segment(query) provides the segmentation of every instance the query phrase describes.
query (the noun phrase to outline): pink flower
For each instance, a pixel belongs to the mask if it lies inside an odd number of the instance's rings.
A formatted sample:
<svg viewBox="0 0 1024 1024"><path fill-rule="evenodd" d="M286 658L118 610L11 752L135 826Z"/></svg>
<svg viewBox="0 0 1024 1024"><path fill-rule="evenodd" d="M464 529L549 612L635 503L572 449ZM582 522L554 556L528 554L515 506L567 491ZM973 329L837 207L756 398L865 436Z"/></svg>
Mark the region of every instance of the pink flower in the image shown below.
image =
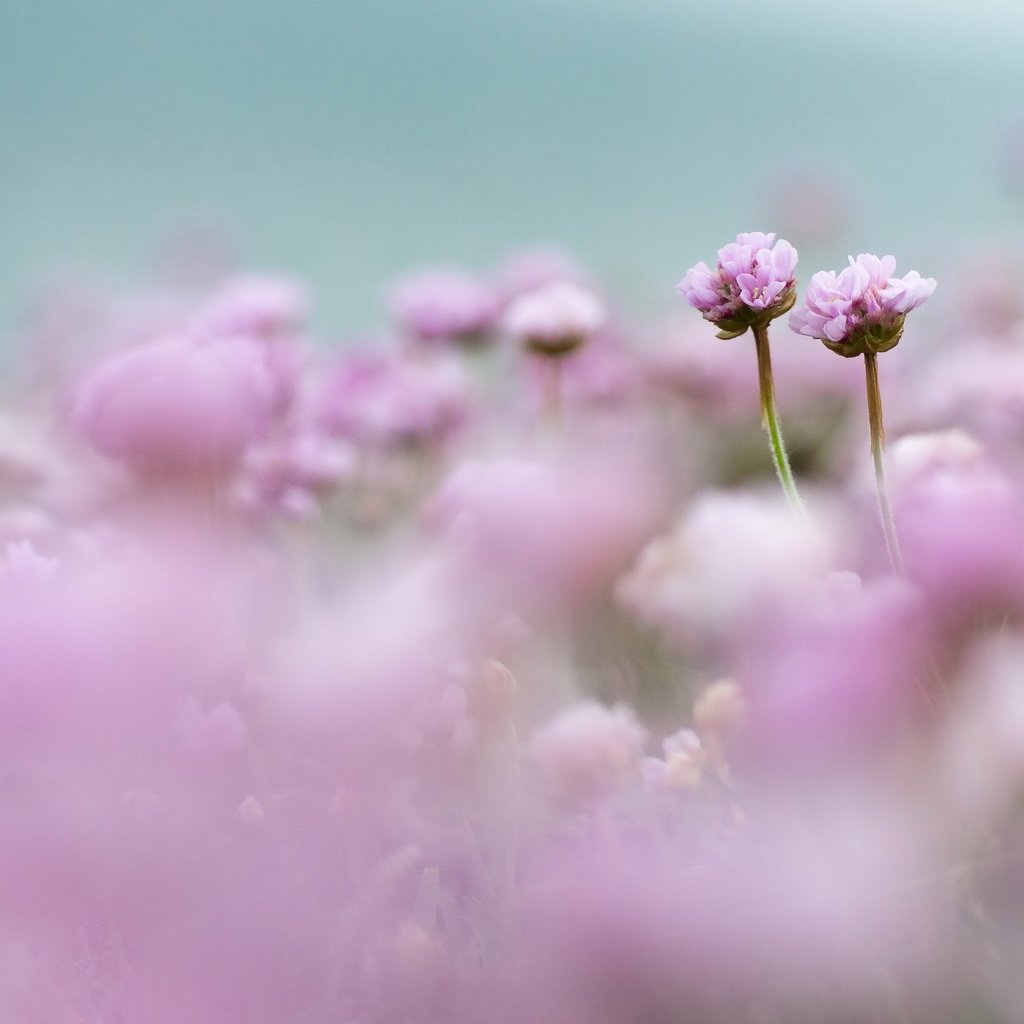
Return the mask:
<svg viewBox="0 0 1024 1024"><path fill-rule="evenodd" d="M885 351L895 346L901 338L906 314L921 305L937 287L934 279L921 277L915 270L900 278L894 277L895 259L891 255L880 258L871 254L859 254L842 272L821 271L813 275L804 298L804 305L793 311L789 323L795 332L821 340L830 350L851 358L868 350L875 352Z"/></svg>
<svg viewBox="0 0 1024 1024"><path fill-rule="evenodd" d="M890 492L908 573L924 595L937 632L947 641L964 628L973 628L982 609L999 609L1015 616L1024 605L1024 553L1019 542L1019 525L1024 515L1024 497L1018 484L976 440L957 430L903 436L889 448Z"/></svg>
<svg viewBox="0 0 1024 1024"><path fill-rule="evenodd" d="M765 323L787 311L795 299L794 274L799 254L790 243L781 239L776 241L774 233L740 233L736 240L718 251L718 258L714 270L701 261L689 270L677 287L677 292L707 320L720 326L719 337L736 337L754 324Z"/></svg>
<svg viewBox="0 0 1024 1024"><path fill-rule="evenodd" d="M470 586L480 588L479 606L488 601L509 602L517 610L547 618L554 610L577 606L608 585L630 561L657 516L660 497L657 484L647 470L617 455L606 445L602 459L539 460L515 459L465 460L450 473L423 508L424 525L453 545Z"/></svg>
<svg viewBox="0 0 1024 1024"><path fill-rule="evenodd" d="M645 623L660 628L680 646L691 646L700 639L723 641L762 620L767 611L816 601L830 554L838 548L838 530L821 508L813 526L793 517L787 505L778 497L765 498L751 493L706 491L692 503L671 531L648 542L631 571L621 579L616 590L619 601Z"/></svg>
<svg viewBox="0 0 1024 1024"><path fill-rule="evenodd" d="M645 735L632 710L622 704L610 709L598 703L590 701L569 709L540 729L529 743L532 757L548 785L557 796L572 801L600 800L610 795L620 785L638 773Z"/></svg>
<svg viewBox="0 0 1024 1024"><path fill-rule="evenodd" d="M555 281L521 295L512 302L505 314L503 324L506 332L524 343L532 350L544 354L561 354L577 347L586 339L604 326L607 316L603 303L588 288L566 281Z"/></svg>
<svg viewBox="0 0 1024 1024"><path fill-rule="evenodd" d="M330 437L308 425L294 425L289 432L252 447L246 453L234 491L235 498L242 507L256 514L278 516L301 521L314 519L319 514L321 499L328 497L338 486L352 478L356 468L357 456L355 445L347 439Z"/></svg>
<svg viewBox="0 0 1024 1024"><path fill-rule="evenodd" d="M247 447L263 433L269 417L274 389L257 344L241 338L203 344L188 337L171 337L120 353L99 366L79 387L72 419L81 433L97 450L146 476L221 473L237 465Z"/></svg>
<svg viewBox="0 0 1024 1024"><path fill-rule="evenodd" d="M328 434L374 444L404 444L440 441L450 437L464 425L470 414L469 387L464 369L451 357L417 359L389 352L357 352L345 356L327 372L317 403L317 424Z"/></svg>
<svg viewBox="0 0 1024 1024"><path fill-rule="evenodd" d="M270 339L295 334L302 330L308 318L310 301L306 288L298 281L289 278L266 275L249 274L234 277L225 282L199 310L194 321L194 332L202 337L220 338L238 335Z"/></svg>
<svg viewBox="0 0 1024 1024"><path fill-rule="evenodd" d="M390 302L393 316L405 333L421 341L474 340L490 332L495 327L502 303L497 288L485 280L455 269L432 269L409 276L398 282L391 293Z"/></svg>

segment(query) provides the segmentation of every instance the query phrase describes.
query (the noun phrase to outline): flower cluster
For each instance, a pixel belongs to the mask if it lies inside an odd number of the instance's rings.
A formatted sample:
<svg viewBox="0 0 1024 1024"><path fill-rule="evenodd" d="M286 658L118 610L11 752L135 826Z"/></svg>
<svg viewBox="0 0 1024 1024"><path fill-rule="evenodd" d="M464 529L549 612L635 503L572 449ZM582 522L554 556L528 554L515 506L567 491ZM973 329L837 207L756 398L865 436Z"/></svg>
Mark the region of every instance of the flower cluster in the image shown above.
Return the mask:
<svg viewBox="0 0 1024 1024"><path fill-rule="evenodd" d="M152 291L57 302L16 350L0 445L0 1021L30 1024L877 1024L1014 1024L1021 1019L1024 851L1024 625L1024 427L1006 379L1024 324L1008 307L1001 336L959 336L949 316L912 376L892 365L897 425L888 458L906 575L889 571L864 464L860 390L846 385L852 367L810 343L779 350L780 403L802 443L806 517L766 486L755 395L765 319L793 300L795 251L768 235L746 235L688 278L691 298L722 330L755 327L754 345L711 345L696 314L657 329L673 348L672 372L639 341L646 333L570 260L536 253L474 278L484 304L445 275L420 280L419 318L333 349L312 335L306 288L287 279L231 275L205 295L157 282ZM829 317L830 342L865 328L868 301L898 318L919 303L932 284L863 259L843 279L866 305ZM938 405L926 384L955 378L970 359L983 367ZM563 385L557 423L539 409L539 375ZM539 343L575 349L539 359Z"/></svg>
<svg viewBox="0 0 1024 1024"><path fill-rule="evenodd" d="M688 271L676 290L709 321L719 327L719 337L728 338L740 336L751 326L764 325L788 311L795 300L795 271L798 255L792 245L783 239L777 241L773 233L752 232L738 234L736 241L719 250L715 269L700 261Z"/></svg>
<svg viewBox="0 0 1024 1024"><path fill-rule="evenodd" d="M830 350L847 357L854 357L868 351L877 353L893 348L901 339L906 314L921 305L934 291L937 282L912 271L901 278L894 277L895 259L891 255L880 258L869 253L850 258L849 265L840 272L820 271L812 276L802 305L792 311L789 322L794 332L821 340Z"/></svg>
<svg viewBox="0 0 1024 1024"><path fill-rule="evenodd" d="M496 286L490 282L453 268L429 269L409 275L397 283L391 291L390 302L394 318L399 327L411 337L426 342L457 340L468 343L480 342L495 326L500 312L500 295Z"/></svg>
<svg viewBox="0 0 1024 1024"><path fill-rule="evenodd" d="M605 325L607 314L601 301L588 289L569 281L554 281L517 296L510 304L504 316L504 328L509 335L520 340L537 354L558 355L574 350Z"/></svg>

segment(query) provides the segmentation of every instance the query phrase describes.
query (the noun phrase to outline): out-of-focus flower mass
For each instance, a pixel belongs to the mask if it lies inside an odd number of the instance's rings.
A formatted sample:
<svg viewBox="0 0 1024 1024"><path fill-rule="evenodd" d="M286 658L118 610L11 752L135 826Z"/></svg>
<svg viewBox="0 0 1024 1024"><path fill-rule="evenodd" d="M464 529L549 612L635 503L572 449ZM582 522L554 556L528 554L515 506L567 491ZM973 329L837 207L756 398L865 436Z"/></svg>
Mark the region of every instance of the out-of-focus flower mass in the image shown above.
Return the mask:
<svg viewBox="0 0 1024 1024"><path fill-rule="evenodd" d="M314 325L312 291L300 279L227 270L214 281L54 298L12 351L0 450L0 1020L31 1024L927 1024L1015 1024L1022 1006L1024 711L1015 681L1024 669L1024 400L1014 393L1022 310L1008 302L973 333L963 331L984 287L951 295L941 321L914 317L922 342L891 361L889 472L903 563L889 567L864 459L863 382L852 365L785 334L771 375L766 331L797 300L796 249L772 234L744 233L682 279L689 320L650 328L617 297L617 287L560 253L530 249L493 270L428 269L396 284L379 330L331 346ZM790 325L845 355L889 349L936 284L912 272L896 278L893 257L859 256L843 272L814 274ZM782 499L762 450L764 409L793 425L795 502ZM752 331L757 346L716 344L694 310L728 337Z"/></svg>

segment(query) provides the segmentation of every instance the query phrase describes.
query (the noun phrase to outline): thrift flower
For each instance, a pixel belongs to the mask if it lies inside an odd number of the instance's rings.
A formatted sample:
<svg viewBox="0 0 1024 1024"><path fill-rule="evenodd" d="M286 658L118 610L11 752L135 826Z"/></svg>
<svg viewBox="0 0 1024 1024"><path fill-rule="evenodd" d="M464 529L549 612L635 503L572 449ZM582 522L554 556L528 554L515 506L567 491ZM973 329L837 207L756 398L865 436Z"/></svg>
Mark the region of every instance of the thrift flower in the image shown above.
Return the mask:
<svg viewBox="0 0 1024 1024"><path fill-rule="evenodd" d="M775 233L750 232L738 234L736 241L718 250L718 259L714 271L701 261L690 269L677 287L677 291L708 320L720 328L717 335L721 340L738 337L750 329L754 337L757 357L760 405L762 425L768 434L771 454L781 485L794 511L805 514L789 462L776 408L768 332L768 323L789 310L795 302L795 271L798 255L790 242L776 239Z"/></svg>
<svg viewBox="0 0 1024 1024"><path fill-rule="evenodd" d="M231 470L240 462L247 447L262 435L268 423L274 388L256 343L240 337L207 344L188 337L169 337L113 355L80 383L73 408L73 426L95 449L146 477L217 473Z"/></svg>
<svg viewBox="0 0 1024 1024"><path fill-rule="evenodd" d="M750 327L763 326L789 310L795 301L794 273L798 258L796 249L784 239L777 240L774 233L751 232L739 234L736 240L718 251L718 259L713 270L701 261L689 270L677 286L677 291L708 320L720 328L718 336L724 339L738 337Z"/></svg>
<svg viewBox="0 0 1024 1024"><path fill-rule="evenodd" d="M294 335L303 330L309 318L310 298L304 285L295 279L280 276L249 274L234 277L225 282L198 311L194 319L193 332L204 339L216 339L240 335L270 340Z"/></svg>
<svg viewBox="0 0 1024 1024"><path fill-rule="evenodd" d="M501 298L497 288L488 281L458 270L441 268L423 271L403 278L395 286L390 295L391 312L396 322L405 334L419 341L455 341L470 343L484 339L495 326L501 307Z"/></svg>
<svg viewBox="0 0 1024 1024"><path fill-rule="evenodd" d="M875 353L892 349L898 342L902 334L906 314L921 305L934 291L937 282L931 278L923 278L914 270L900 278L894 277L895 259L890 255L880 258L871 254L859 254L842 272L824 271L813 274L802 306L792 312L789 323L794 332L821 340L830 350L849 358L869 351Z"/></svg>
<svg viewBox="0 0 1024 1024"><path fill-rule="evenodd" d="M512 302L504 316L504 327L507 333L520 340L533 352L543 355L562 355L577 348L589 337L605 325L607 314L601 301L588 289L567 281L554 281L521 295Z"/></svg>
<svg viewBox="0 0 1024 1024"><path fill-rule="evenodd" d="M832 351L845 357L864 356L871 449L875 470L880 515L891 565L896 574L903 574L904 566L886 487L883 461L884 431L881 396L877 366L877 354L895 347L902 335L906 314L923 303L935 291L935 279L923 279L915 270L900 278L894 277L895 259L890 255L880 258L871 254L859 254L842 272L824 271L813 275L805 297L805 305L794 311L789 324L795 332L819 339Z"/></svg>
<svg viewBox="0 0 1024 1024"><path fill-rule="evenodd" d="M328 368L314 399L318 426L328 434L376 445L424 444L443 441L457 432L470 418L469 382L462 366L452 358L415 359L388 351L356 351L345 355Z"/></svg>

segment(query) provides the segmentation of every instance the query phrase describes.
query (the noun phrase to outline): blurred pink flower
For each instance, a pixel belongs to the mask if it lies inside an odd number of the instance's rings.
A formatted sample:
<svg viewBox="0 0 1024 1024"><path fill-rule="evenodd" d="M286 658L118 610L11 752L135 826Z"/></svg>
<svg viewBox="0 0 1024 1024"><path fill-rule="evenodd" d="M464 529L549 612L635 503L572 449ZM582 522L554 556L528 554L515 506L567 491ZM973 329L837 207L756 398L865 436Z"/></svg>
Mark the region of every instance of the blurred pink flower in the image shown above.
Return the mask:
<svg viewBox="0 0 1024 1024"><path fill-rule="evenodd" d="M506 601L529 617L584 602L609 584L632 556L658 511L660 493L644 468L608 454L599 464L586 460L547 461L520 459L476 460L463 462L446 479L424 507L424 521L452 543L469 581L487 600Z"/></svg>
<svg viewBox="0 0 1024 1024"><path fill-rule="evenodd" d="M144 477L179 477L185 475L222 475L238 464L248 446L259 438L267 425L272 399L272 384L255 343L240 338L203 344L187 337L173 337L116 354L94 370L78 387L72 417L73 425L100 453L120 461Z"/></svg>
<svg viewBox="0 0 1024 1024"><path fill-rule="evenodd" d="M913 815L871 793L848 792L833 804L802 809L781 802L762 818L721 830L707 827L716 816L728 817L728 809L713 802L677 812L677 832L647 842L623 827L609 839L556 847L533 864L523 911L525 937L524 1022L602 1024L690 1021L712 1024L772 1020L819 1021L825 1000L834 1019L887 1019L894 984L919 1007L927 1006L929 990L942 1006L942 979L934 965L953 952L935 939L940 909L928 900L905 892L905 881L928 871L922 831Z"/></svg>
<svg viewBox="0 0 1024 1024"><path fill-rule="evenodd" d="M354 444L346 439L330 436L316 429L297 426L289 432L251 447L247 451L234 487L234 496L243 507L255 513L277 515L299 521L315 518L319 513L321 500L353 477L357 466L357 454Z"/></svg>
<svg viewBox="0 0 1024 1024"><path fill-rule="evenodd" d="M576 348L606 324L607 316L603 303L589 290L572 282L556 281L520 295L513 300L505 312L503 320L504 330L532 350L544 354L558 354Z"/></svg>
<svg viewBox="0 0 1024 1024"><path fill-rule="evenodd" d="M230 278L199 308L194 317L192 329L197 336L209 339L242 336L271 339L295 335L304 329L308 319L310 301L306 287L297 280L285 277L249 274Z"/></svg>
<svg viewBox="0 0 1024 1024"><path fill-rule="evenodd" d="M325 372L316 402L318 424L330 434L374 444L428 443L442 441L455 434L470 416L469 381L462 367L455 361L444 356L414 356L383 352L365 352L344 356Z"/></svg>
<svg viewBox="0 0 1024 1024"><path fill-rule="evenodd" d="M496 327L501 308L501 298L496 286L485 280L455 269L438 268L419 272L402 279L394 285L390 297L392 315L402 331L411 337L423 341L469 341L481 339Z"/></svg>
<svg viewBox="0 0 1024 1024"><path fill-rule="evenodd" d="M612 795L617 788L637 776L645 735L632 710L622 704L610 709L596 702L588 702L569 709L537 730L529 742L529 752L545 783L558 798L571 801L599 801Z"/></svg>
<svg viewBox="0 0 1024 1024"><path fill-rule="evenodd" d="M955 641L958 628L973 628L981 614L1016 615L1024 608L1024 550L1018 541L1018 525L1024 518L1024 496L1019 483L1007 474L981 444L961 431L953 430L904 436L889 447L890 491L908 574L928 597L934 627L946 640Z"/></svg>
<svg viewBox="0 0 1024 1024"><path fill-rule="evenodd" d="M778 770L785 777L805 778L801 785L809 793L832 773L857 776L868 766L895 756L916 722L924 721L931 702L921 691L935 684L926 674L925 650L927 619L920 596L909 584L886 576L865 585L851 573L832 575L813 603L789 609L784 616L767 617L745 651L744 691L749 699L743 727L736 741L737 759L762 780Z"/></svg>
<svg viewBox="0 0 1024 1024"><path fill-rule="evenodd" d="M759 621L815 599L823 585L830 558L838 549L835 525L821 508L813 526L795 516L782 499L749 493L705 492L690 506L670 532L649 542L630 572L621 579L616 590L619 601L647 623L660 627L679 644L727 642Z"/></svg>

